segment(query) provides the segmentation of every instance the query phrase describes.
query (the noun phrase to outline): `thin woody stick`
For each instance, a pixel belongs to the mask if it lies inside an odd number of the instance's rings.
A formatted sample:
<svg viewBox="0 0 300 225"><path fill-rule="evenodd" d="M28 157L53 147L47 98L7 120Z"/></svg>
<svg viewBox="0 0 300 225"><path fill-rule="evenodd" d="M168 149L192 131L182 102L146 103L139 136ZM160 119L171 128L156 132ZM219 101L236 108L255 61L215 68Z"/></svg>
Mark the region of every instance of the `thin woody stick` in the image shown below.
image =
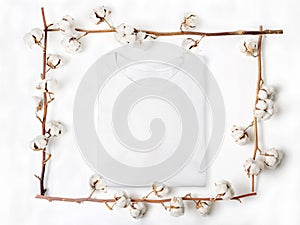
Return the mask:
<svg viewBox="0 0 300 225"><path fill-rule="evenodd" d="M72 198L56 197L40 195L38 195L34 198L40 199L44 199L50 201L50 202L54 201L73 202L79 203L88 202L106 203L104 204L116 202L115 201L115 199L106 199L86 198ZM131 202L139 202L154 203L158 203L158 204L170 202L171 200L170 198L164 199L151 199L140 198L136 199L131 199ZM183 197L181 198L185 201L213 201L213 200L217 201L221 201L224 199L220 198L199 198ZM257 195L254 191L250 193L245 194L241 195L235 196L230 200L237 200Z"/></svg>
<svg viewBox="0 0 300 225"><path fill-rule="evenodd" d="M257 102L258 102L258 93L260 89L262 77L262 59L261 55L262 37L264 36L260 35L259 34L258 43L257 56L258 70L258 74L256 91L256 95L255 99L254 110L255 110ZM258 127L257 120L256 116L254 116L253 121L254 139L254 145L253 160L257 159L256 158L256 155L259 148L258 145ZM254 192L255 188L255 179L254 175L252 175L251 184L251 191ZM261 27L260 25L259 30L262 31L263 29L262 25Z"/></svg>
<svg viewBox="0 0 300 225"><path fill-rule="evenodd" d="M41 75L41 79L43 80L46 79L47 68L47 61L46 63L47 57L47 42L48 32L48 28L45 16L44 9L45 8L41 8L43 22L44 28L44 36L43 55L43 70ZM39 181L40 181L40 194L43 195L45 194L46 190L45 186L44 188L44 183L46 167L46 161L47 163L46 155L47 155L46 151L43 151L42 154L42 166L41 173ZM45 135L46 131L47 112L48 108L48 101L47 94L45 91L43 94L43 118L41 122L42 124L42 134Z"/></svg>
<svg viewBox="0 0 300 225"><path fill-rule="evenodd" d="M191 35L202 36L206 37L211 36L224 36L245 35L257 35L278 34L283 34L283 30L266 30L252 31L242 30L232 31L226 32L228 31L222 32L208 32L188 31L182 31L166 32L162 32L147 30L137 30L143 32L157 36L172 36ZM79 32L83 32L88 34L95 33L105 33L116 32L116 29L93 30L92 30L77 28L74 29Z"/></svg>

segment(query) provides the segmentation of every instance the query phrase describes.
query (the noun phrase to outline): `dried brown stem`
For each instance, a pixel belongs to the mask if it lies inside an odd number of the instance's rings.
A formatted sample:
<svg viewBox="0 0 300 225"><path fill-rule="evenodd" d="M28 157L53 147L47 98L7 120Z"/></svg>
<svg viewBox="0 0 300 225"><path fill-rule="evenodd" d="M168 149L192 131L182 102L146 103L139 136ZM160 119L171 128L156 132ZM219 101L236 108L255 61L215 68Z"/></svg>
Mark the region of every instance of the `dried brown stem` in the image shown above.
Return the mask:
<svg viewBox="0 0 300 225"><path fill-rule="evenodd" d="M96 189L93 189L89 196L87 197L90 198L91 198L94 193L95 193Z"/></svg>
<svg viewBox="0 0 300 225"><path fill-rule="evenodd" d="M55 201L74 202L80 203L85 202L91 202L104 203L106 204L115 202L115 199L106 199L86 198L72 198L56 197L40 195L38 195L34 198L40 199L44 199L50 201L50 202ZM131 202L137 202L156 203L160 203L158 204L169 202L172 200L170 198L162 199L146 199L142 198L140 199L131 199ZM220 198L196 198L186 197L182 197L183 200L188 201L210 201L214 200L217 201L221 201L224 199ZM237 200L257 195L255 192L245 194L236 196L230 199L233 200Z"/></svg>
<svg viewBox="0 0 300 225"><path fill-rule="evenodd" d="M93 33L107 33L116 32L116 31L115 29L111 29L95 30L90 30L78 28L75 28L75 30L79 32L83 32L88 34Z"/></svg>
<svg viewBox="0 0 300 225"><path fill-rule="evenodd" d="M145 197L144 195L143 199L147 199L152 193L156 193L153 191L149 192Z"/></svg>
<svg viewBox="0 0 300 225"><path fill-rule="evenodd" d="M243 35L257 35L276 34L282 34L284 30L269 30L249 31L243 30L224 32L208 32L188 31L184 31L166 32L162 32L147 30L138 30L144 32L146 32L145 33L157 36L175 36L186 35L205 36L203 37L212 36L222 36ZM90 30L78 28L74 29L79 32L84 32L88 34L93 33L103 33L116 32L116 30L115 29L97 30Z"/></svg>
<svg viewBox="0 0 300 225"><path fill-rule="evenodd" d="M111 25L109 21L104 18L104 22L112 29L115 29L115 27Z"/></svg>
<svg viewBox="0 0 300 225"><path fill-rule="evenodd" d="M43 123L41 118L39 117L37 111L35 114L37 119L38 119L41 124Z"/></svg>
<svg viewBox="0 0 300 225"><path fill-rule="evenodd" d="M61 30L58 28L52 28L47 30L49 31L47 32L56 32Z"/></svg>
<svg viewBox="0 0 300 225"><path fill-rule="evenodd" d="M259 35L258 42L257 56L258 70L258 74L256 91L254 109L255 111L256 105L258 102L258 93L260 89L262 78L262 59L261 55L262 39L263 35ZM254 139L254 145L253 160L257 159L256 158L256 155L259 148L258 145L258 127L257 120L256 116L254 116L253 121ZM253 174L252 176L251 189L253 193L255 189L255 178ZM263 29L262 25L261 27L260 25L259 30L262 31Z"/></svg>
<svg viewBox="0 0 300 225"><path fill-rule="evenodd" d="M253 120L244 130L246 131L251 127L253 126Z"/></svg>
<svg viewBox="0 0 300 225"><path fill-rule="evenodd" d="M47 44L48 28L45 16L44 9L45 8L41 8L43 22L44 28L44 36L43 55L43 70L41 75L41 79L43 80L46 79L47 67L47 61L46 63L47 57ZM46 190L45 186L44 188L44 183L46 168L46 158L47 154L46 151L43 151L42 154L42 166L40 178L40 194L43 195L45 194ZM47 94L45 91L43 94L43 110L42 129L42 134L45 135L46 133L46 125L47 117L48 101Z"/></svg>
<svg viewBox="0 0 300 225"><path fill-rule="evenodd" d="M251 177L251 191L254 190L255 190L255 177L253 174Z"/></svg>

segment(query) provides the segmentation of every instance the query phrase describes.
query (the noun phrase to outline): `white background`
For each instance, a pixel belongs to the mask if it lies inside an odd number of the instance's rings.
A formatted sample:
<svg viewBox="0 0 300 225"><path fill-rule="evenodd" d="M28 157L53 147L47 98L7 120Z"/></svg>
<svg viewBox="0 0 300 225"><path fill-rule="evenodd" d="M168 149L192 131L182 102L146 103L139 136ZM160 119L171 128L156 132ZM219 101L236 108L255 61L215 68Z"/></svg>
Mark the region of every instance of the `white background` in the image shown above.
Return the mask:
<svg viewBox="0 0 300 225"><path fill-rule="evenodd" d="M298 69L299 65L299 5L297 1L259 0L232 1L216 0L205 1L201 0L153 0L75 1L67 0L55 1L1 0L0 83L0 144L1 158L0 169L1 173L0 186L0 224L29 224L69 225L94 224L200 224L261 225L270 224L275 225L284 224L295 225L300 223L299 204L300 177L299 150L299 114L300 78ZM28 143L39 131L39 125L34 116L34 105L32 99L34 84L37 80L42 67L41 52L38 48L29 49L23 45L22 36L33 27L42 27L40 8L44 4L48 22L58 21L64 14L70 14L78 20L78 26L93 28L87 19L89 12L98 4L105 4L113 10L112 19L115 25L125 22L136 27L163 31L178 29L183 13L190 11L197 12L201 19L201 31L214 31L244 29L257 29L260 24L271 29L284 28L284 35L270 35L264 41L264 73L267 83L276 87L279 91L277 102L279 112L273 119L264 123L262 129L265 135L261 136L261 148L276 147L285 151L285 157L280 167L274 171L266 171L259 177L257 197L245 199L241 205L237 201L217 203L209 217L201 217L192 208L181 218L172 218L158 205L149 207L148 213L144 220L136 221L130 218L127 210L116 210L111 212L101 205L92 203L79 204L58 202L52 203L34 199L39 190L34 174L40 171L40 153L32 152L28 147ZM56 34L50 34L50 52L64 54L68 60L67 65L52 74L60 81L60 88L56 95L57 99L49 112L49 118L63 121L68 126L68 132L52 144L53 159L49 164L48 185L50 194L65 196L85 196L89 193L88 179L92 172L85 164L76 148L72 130L72 106L77 86L85 71L101 55L118 46L111 34L91 35L84 39L85 51L72 57L63 53L56 43L61 38ZM224 96L227 114L227 131L233 123L245 125L251 120L256 78L256 60L240 54L239 45L246 37L213 37L204 39L201 45L202 53L207 57L209 66L218 81ZM198 195L213 194L213 182L221 177L232 181L238 194L248 192L250 188L249 181L242 169L243 161L252 154L252 146L240 147L234 144L228 131L221 152L209 172L207 188L201 188L185 190L179 189L172 192L185 194L190 191ZM182 38L169 37L162 40L180 44ZM138 191L132 190L128 192L136 196Z"/></svg>

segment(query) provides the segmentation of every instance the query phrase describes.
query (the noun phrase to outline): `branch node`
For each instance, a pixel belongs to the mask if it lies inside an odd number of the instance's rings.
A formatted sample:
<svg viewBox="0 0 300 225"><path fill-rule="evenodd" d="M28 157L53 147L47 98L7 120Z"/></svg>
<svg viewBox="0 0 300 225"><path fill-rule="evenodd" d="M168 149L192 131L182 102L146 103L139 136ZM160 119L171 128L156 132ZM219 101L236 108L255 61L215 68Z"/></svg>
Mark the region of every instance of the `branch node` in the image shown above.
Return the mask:
<svg viewBox="0 0 300 225"><path fill-rule="evenodd" d="M40 182L41 180L41 179L38 175L34 174L34 177L38 179Z"/></svg>
<svg viewBox="0 0 300 225"><path fill-rule="evenodd" d="M116 203L114 203L111 207L106 201L104 202L106 206L109 210L113 210L113 206L114 207Z"/></svg>

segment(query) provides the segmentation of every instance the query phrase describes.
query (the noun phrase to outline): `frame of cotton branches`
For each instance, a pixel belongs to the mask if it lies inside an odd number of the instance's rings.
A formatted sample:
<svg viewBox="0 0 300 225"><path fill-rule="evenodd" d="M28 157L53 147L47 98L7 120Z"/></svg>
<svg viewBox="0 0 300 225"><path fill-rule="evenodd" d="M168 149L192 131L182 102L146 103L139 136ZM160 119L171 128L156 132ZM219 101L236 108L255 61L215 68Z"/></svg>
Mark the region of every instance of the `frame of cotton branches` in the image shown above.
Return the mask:
<svg viewBox="0 0 300 225"><path fill-rule="evenodd" d="M159 204L171 215L176 217L184 214L184 202L189 201L193 202L197 211L203 215L209 214L212 206L219 201L230 200L239 200L256 195L255 188L255 177L259 175L264 168L276 168L282 157L282 152L274 148L266 149L261 149L258 136L258 123L268 119L274 114L274 89L265 85L262 74L262 40L264 35L275 34L282 34L283 30L267 30L260 26L258 30L248 31L244 30L219 32L203 32L197 31L198 25L198 16L192 13L185 14L177 32L162 32L139 29L123 24L116 27L112 26L109 19L111 12L106 6L94 8L90 15L91 20L97 25L103 23L107 24L107 29L90 30L74 27L74 19L70 16L64 16L59 23L47 23L43 7L42 11L43 29L35 28L24 36L24 42L30 46L37 45L42 49L42 62L43 68L40 81L35 87L42 93L34 98L37 104L35 114L41 126L41 134L32 140L30 146L32 150L41 153L41 168L40 175L35 175L39 183L40 191L36 198L50 201L60 201L81 203L86 202L93 202L105 204L111 211L115 208L129 208L130 214L135 219L143 217L147 210L147 204ZM107 186L105 181L100 175L93 175L90 179L91 192L86 197L76 198L55 197L47 195L47 189L45 185L45 175L48 161L52 158L48 150L51 144L51 139L63 134L63 124L58 121L47 121L48 109L54 101L54 90L57 80L47 78L48 73L63 65L63 60L61 56L47 53L48 34L51 32L63 33L64 37L61 43L67 52L74 53L81 51L81 39L91 34L113 33L116 40L122 44L127 44L144 41L148 39L156 39L165 36L186 36L181 45L188 50L196 49L203 38L215 36L252 35L258 40L242 42L242 51L246 56L257 58L257 82L254 103L252 123L244 127L233 125L231 132L232 136L237 144L244 144L249 141L248 129L253 129L253 155L244 162L244 169L250 180L251 190L247 193L236 195L230 182L223 180L215 182L215 194L210 197L196 197L191 194L183 196L166 197L169 193L169 188L162 183L154 182L148 193L139 198L132 198L123 191L114 192L111 198L105 199L95 197L95 192L107 192Z"/></svg>

